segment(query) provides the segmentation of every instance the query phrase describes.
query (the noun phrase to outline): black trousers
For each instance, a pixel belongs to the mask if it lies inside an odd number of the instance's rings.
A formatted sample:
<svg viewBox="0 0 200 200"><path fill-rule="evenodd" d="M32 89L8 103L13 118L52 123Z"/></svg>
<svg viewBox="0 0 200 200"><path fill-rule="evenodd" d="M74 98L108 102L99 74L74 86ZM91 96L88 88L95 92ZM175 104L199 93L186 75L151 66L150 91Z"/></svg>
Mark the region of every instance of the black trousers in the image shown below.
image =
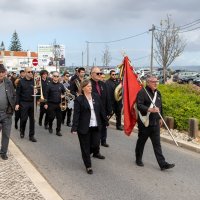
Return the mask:
<svg viewBox="0 0 200 200"><path fill-rule="evenodd" d="M40 105L40 112L39 119L39 123L42 123L43 117L45 113L45 117L44 126L48 125L48 116L47 111L44 107L45 103L41 102Z"/></svg>
<svg viewBox="0 0 200 200"><path fill-rule="evenodd" d="M52 129L53 121L55 118L56 116L57 121L57 125L56 130L58 133L61 129L62 115L61 109L59 103L56 104L52 103L48 103L48 107L47 111L49 123L49 128Z"/></svg>
<svg viewBox="0 0 200 200"><path fill-rule="evenodd" d="M99 147L100 143L100 135L98 127L90 127L88 133L86 134L79 134L78 132L79 143L80 141L80 146L82 154L82 158L86 168L88 168L92 166L91 161L90 155L91 153L96 154L98 154L100 149Z"/></svg>
<svg viewBox="0 0 200 200"><path fill-rule="evenodd" d="M34 111L34 103L32 102L20 102L20 131L23 133L25 133L26 124L29 117L29 137L30 137L34 136L35 132L35 128Z"/></svg>
<svg viewBox="0 0 200 200"><path fill-rule="evenodd" d="M121 101L119 102L115 102L112 107L113 109L113 111L116 117L116 128L120 127L121 125L121 114L122 106L122 102Z"/></svg>
<svg viewBox="0 0 200 200"><path fill-rule="evenodd" d="M139 130L138 133L138 140L137 140L135 152L136 156L136 160L142 160L142 157L144 149L145 144L148 138L150 137L153 147L156 158L159 165L161 167L166 164L166 162L164 156L163 157L160 141L160 127L159 125L155 126L144 127L143 125L138 125Z"/></svg>
<svg viewBox="0 0 200 200"><path fill-rule="evenodd" d="M17 124L20 118L20 110L16 110L18 111L15 111L15 124Z"/></svg>
<svg viewBox="0 0 200 200"><path fill-rule="evenodd" d="M66 124L69 125L71 123L71 119L72 109L66 108L66 110L62 111L62 122L64 123L66 116L67 113L67 120Z"/></svg>
<svg viewBox="0 0 200 200"><path fill-rule="evenodd" d="M100 130L100 132L101 144L106 143L107 137L107 128L105 124L103 124Z"/></svg>

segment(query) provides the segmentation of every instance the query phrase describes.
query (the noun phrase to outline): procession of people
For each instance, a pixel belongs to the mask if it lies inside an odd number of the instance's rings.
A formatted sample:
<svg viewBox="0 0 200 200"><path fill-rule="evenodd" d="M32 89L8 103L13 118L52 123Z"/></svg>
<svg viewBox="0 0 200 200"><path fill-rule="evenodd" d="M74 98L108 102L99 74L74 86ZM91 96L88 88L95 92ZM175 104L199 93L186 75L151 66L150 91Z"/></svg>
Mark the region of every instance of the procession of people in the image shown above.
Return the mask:
<svg viewBox="0 0 200 200"><path fill-rule="evenodd" d="M40 109L38 123L41 128L43 127L51 134L55 132L58 137L62 136L63 126L65 124L71 128L71 133L77 135L79 140L82 157L86 170L87 174L93 174L91 159L91 155L95 158L104 160L105 156L100 153L100 146L112 148L107 140L107 131L109 124L109 120L115 113L116 121L116 131L124 131L121 120L123 109L123 99L119 100L115 100L115 89L120 84L115 70L111 70L107 81L100 68L95 66L90 69L90 78L85 78L85 67L76 68L74 76L70 78L70 74L66 71L62 74L56 71L52 73L51 78L46 70L40 70L39 77L29 66L20 72L20 76L9 80L6 74L6 69L3 64L0 64L0 123L2 127L2 137L0 154L3 161L8 159L7 153L12 121L12 115L15 111L15 129L19 129L19 135L22 140L28 132L30 142L37 142L35 130L36 121L35 112L35 107L39 105ZM145 166L142 160L143 151L146 141L150 137L158 164L161 170L173 168L176 164L170 164L166 162L162 152L160 141L160 127L162 123L158 113L162 114L162 106L161 95L157 88L157 78L151 75L147 79L147 83L146 90L142 89L138 93L136 102L139 113L138 126L139 132L135 151L136 159L136 164L141 167ZM155 106L151 107L151 100L145 92L147 90L152 97ZM148 116L149 124L146 126L143 121L143 116ZM26 130L26 125L29 118L29 131ZM56 119L56 123L52 122ZM20 125L17 124L20 120Z"/></svg>

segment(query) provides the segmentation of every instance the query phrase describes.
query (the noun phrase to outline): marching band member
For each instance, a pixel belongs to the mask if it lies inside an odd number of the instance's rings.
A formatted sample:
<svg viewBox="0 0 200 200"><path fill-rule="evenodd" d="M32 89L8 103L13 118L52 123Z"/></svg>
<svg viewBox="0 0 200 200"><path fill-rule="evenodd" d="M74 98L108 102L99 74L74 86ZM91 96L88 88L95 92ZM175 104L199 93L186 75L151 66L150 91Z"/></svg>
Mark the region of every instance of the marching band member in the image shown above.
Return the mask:
<svg viewBox="0 0 200 200"><path fill-rule="evenodd" d="M25 77L19 81L19 83L16 90L16 104L15 109L17 112L20 108L20 137L23 138L24 138L27 120L29 117L29 140L33 142L37 142L37 141L34 136L35 135L35 131L34 112L34 96L33 98L34 92L34 85L33 72L31 68L29 67L28 66L25 70Z"/></svg>
<svg viewBox="0 0 200 200"><path fill-rule="evenodd" d="M96 93L100 98L102 102L104 108L107 116L109 117L110 116L112 111L111 106L109 99L108 91L105 83L101 81L101 77L102 73L99 67L93 67L91 70L91 80L92 88L92 92ZM101 145L105 147L109 147L109 146L106 141L107 137L107 129L106 124L103 124L101 130Z"/></svg>
<svg viewBox="0 0 200 200"><path fill-rule="evenodd" d="M62 124L64 124L65 119L67 113L67 121L66 125L69 127L71 127L71 120L72 108L68 108L67 106L66 110L62 111ZM70 78L69 72L65 71L63 75L63 80L62 85L63 83L64 87L70 91L70 85L69 76Z"/></svg>
<svg viewBox="0 0 200 200"><path fill-rule="evenodd" d="M62 136L61 131L60 133L61 129L62 116L60 104L61 102L61 98L65 98L64 93L65 93L65 89L62 83L58 82L60 77L58 72L53 72L52 79L52 81L47 88L45 100L46 98L47 102L45 102L45 106L44 106L47 111L49 123L49 133L53 133L53 131L52 127L54 118L56 117L57 121L56 134L58 136Z"/></svg>
<svg viewBox="0 0 200 200"><path fill-rule="evenodd" d="M85 72L85 68L81 67L78 69L78 77L71 82L70 93L74 95L76 97L80 95L81 94L80 85L83 80L84 80Z"/></svg>
<svg viewBox="0 0 200 200"><path fill-rule="evenodd" d="M15 87L16 89L18 85L20 80L23 78L24 78L25 74L25 71L24 70L20 70L20 74L18 78L16 79L14 83ZM15 128L18 129L18 122L20 118L20 110L16 111L15 112Z"/></svg>
<svg viewBox="0 0 200 200"><path fill-rule="evenodd" d="M41 81L40 85L42 88L43 95L46 96L46 94L47 88L51 81L49 77L48 79L48 71L46 70L41 70L40 73L40 77L41 77L39 81ZM45 129L48 129L48 116L47 111L44 107L45 103L45 98L44 100L40 102L40 110L39 121L39 125L42 126L42 120L45 113L45 118L44 125Z"/></svg>
<svg viewBox="0 0 200 200"><path fill-rule="evenodd" d="M100 142L100 132L102 124L103 123L107 125L108 125L108 121L101 101L98 95L94 93L92 93L92 88L90 80L86 79L81 83L81 87L83 95L79 95L75 100L74 104L74 108L73 123L71 131L73 134L78 133L78 136L80 144L82 155L83 160L88 174L92 174L93 173L91 161L90 154L93 153L93 157L100 159L105 159L105 157L104 156L100 154L100 150L99 146Z"/></svg>

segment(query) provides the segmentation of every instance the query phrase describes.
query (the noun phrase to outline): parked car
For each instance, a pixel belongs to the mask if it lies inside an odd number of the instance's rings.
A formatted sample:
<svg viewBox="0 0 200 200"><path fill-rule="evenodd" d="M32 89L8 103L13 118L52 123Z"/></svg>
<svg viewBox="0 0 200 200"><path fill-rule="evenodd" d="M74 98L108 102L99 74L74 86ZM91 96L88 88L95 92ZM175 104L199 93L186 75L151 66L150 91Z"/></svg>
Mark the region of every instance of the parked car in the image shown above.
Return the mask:
<svg viewBox="0 0 200 200"><path fill-rule="evenodd" d="M178 83L182 83L182 79L185 77L190 77L195 76L199 73L190 71L184 71L186 72L182 72L178 73L177 81Z"/></svg>
<svg viewBox="0 0 200 200"><path fill-rule="evenodd" d="M185 84L186 83L192 84L195 78L196 79L200 77L200 74L196 73L198 74L194 74L190 76L184 76L179 78L178 82L181 83Z"/></svg>
<svg viewBox="0 0 200 200"><path fill-rule="evenodd" d="M194 84L200 87L200 77L197 78L193 80L193 84Z"/></svg>

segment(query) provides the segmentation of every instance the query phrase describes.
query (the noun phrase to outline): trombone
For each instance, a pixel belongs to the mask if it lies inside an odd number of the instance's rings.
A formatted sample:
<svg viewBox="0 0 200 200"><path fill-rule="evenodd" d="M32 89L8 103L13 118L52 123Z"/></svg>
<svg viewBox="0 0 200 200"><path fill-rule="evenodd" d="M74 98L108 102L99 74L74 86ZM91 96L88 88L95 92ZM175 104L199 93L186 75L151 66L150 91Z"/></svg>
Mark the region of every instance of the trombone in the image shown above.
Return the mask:
<svg viewBox="0 0 200 200"><path fill-rule="evenodd" d="M39 103L48 101L44 98L44 96L42 86L42 80L40 75L38 80L35 80L34 88L38 90L39 90L39 95L37 95L41 97L38 99L38 101Z"/></svg>

